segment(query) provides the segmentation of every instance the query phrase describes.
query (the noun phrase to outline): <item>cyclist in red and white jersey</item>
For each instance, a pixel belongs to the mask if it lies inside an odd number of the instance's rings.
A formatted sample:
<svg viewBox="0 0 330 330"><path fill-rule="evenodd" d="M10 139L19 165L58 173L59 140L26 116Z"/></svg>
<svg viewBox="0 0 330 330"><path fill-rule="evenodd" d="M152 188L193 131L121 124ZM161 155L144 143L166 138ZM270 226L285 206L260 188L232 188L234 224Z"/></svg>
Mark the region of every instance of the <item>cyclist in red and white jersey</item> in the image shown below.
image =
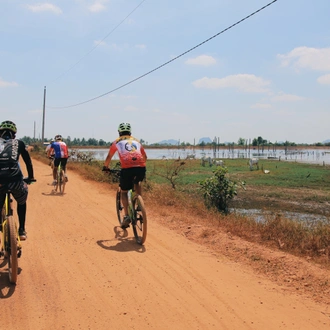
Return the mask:
<svg viewBox="0 0 330 330"><path fill-rule="evenodd" d="M142 181L145 177L146 171L146 165L147 155L140 141L131 135L131 125L128 123L121 123L118 128L119 136L111 145L103 167L103 171L108 171L110 162L115 153L118 152L120 162L122 170L121 171L120 181L121 193L121 199L123 204L124 218L122 228L128 228L131 220L128 214L128 199L127 195L128 191L133 188L133 179L136 192L141 195L141 187L138 183Z"/></svg>
<svg viewBox="0 0 330 330"><path fill-rule="evenodd" d="M54 161L53 176L54 182L53 180L53 185L57 185L56 178L57 170L60 163L64 172L64 176L67 183L68 179L66 172L66 166L69 155L68 152L68 148L61 135L56 135L54 139L55 141L51 143L50 147L47 152L47 156L50 157L53 150L54 154Z"/></svg>

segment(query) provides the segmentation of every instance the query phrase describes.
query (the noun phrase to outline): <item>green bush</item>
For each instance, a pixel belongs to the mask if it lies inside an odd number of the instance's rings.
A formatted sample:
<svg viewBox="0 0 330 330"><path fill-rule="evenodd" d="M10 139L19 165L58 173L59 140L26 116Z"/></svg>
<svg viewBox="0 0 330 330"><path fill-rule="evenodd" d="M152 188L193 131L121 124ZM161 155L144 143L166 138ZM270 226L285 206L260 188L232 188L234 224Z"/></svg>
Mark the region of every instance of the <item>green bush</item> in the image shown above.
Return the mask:
<svg viewBox="0 0 330 330"><path fill-rule="evenodd" d="M215 207L219 211L225 214L228 214L229 208L229 201L237 195L238 186L240 185L244 188L244 182L237 183L237 182L231 180L228 175L228 171L227 167L217 167L213 172L214 175L211 177L199 182L200 184L200 188L202 191L205 203L208 208Z"/></svg>

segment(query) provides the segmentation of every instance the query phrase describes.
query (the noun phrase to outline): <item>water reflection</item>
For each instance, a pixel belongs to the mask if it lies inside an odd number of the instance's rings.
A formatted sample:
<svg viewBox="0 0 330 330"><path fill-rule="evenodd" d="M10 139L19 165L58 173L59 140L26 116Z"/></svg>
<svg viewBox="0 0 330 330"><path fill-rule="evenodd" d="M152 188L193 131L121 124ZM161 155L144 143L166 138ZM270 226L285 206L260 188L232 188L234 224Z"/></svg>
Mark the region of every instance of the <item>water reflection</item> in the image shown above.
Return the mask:
<svg viewBox="0 0 330 330"><path fill-rule="evenodd" d="M250 158L253 157L261 159L272 159L284 161L294 161L315 164L330 165L330 149L308 149L276 150L272 149L266 150L249 149L245 150L239 149L222 149L218 150L208 149L190 149L180 148L174 149L170 148L166 149L167 148L160 149L148 148L146 151L149 159L184 159L188 158L203 159L201 158L211 159L215 158L220 159ZM108 152L108 148L104 149L78 149L82 152L91 152L96 160L104 160L106 157ZM118 159L117 152L113 159Z"/></svg>

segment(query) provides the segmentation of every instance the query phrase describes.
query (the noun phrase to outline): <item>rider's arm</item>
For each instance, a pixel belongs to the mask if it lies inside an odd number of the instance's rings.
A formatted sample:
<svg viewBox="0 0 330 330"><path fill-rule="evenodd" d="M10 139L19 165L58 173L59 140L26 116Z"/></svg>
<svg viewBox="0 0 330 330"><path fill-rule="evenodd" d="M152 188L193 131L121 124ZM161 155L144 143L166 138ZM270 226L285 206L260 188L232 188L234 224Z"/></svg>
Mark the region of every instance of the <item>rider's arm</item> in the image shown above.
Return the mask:
<svg viewBox="0 0 330 330"><path fill-rule="evenodd" d="M117 144L113 143L110 148L107 156L105 160L104 165L105 167L109 167L110 162L113 156L117 150L116 145Z"/></svg>
<svg viewBox="0 0 330 330"><path fill-rule="evenodd" d="M146 162L147 158L146 152L145 151L143 147L141 145L141 153L143 157L144 162Z"/></svg>
<svg viewBox="0 0 330 330"><path fill-rule="evenodd" d="M47 151L47 157L49 158L51 155L52 151L54 151L54 149L50 146Z"/></svg>
<svg viewBox="0 0 330 330"><path fill-rule="evenodd" d="M24 142L20 140L18 140L19 145L18 148L19 153L22 157L26 165L26 168L28 173L28 177L31 179L35 178L34 177L33 168L31 158L28 151L27 150Z"/></svg>

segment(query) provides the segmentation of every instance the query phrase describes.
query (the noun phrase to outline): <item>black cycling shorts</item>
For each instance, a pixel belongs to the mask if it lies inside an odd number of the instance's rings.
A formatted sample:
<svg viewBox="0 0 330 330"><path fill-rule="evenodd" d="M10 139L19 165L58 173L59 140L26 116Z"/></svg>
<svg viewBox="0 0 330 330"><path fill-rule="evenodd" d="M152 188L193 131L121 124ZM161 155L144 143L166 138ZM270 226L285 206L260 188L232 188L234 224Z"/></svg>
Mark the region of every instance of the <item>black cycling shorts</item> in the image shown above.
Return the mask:
<svg viewBox="0 0 330 330"><path fill-rule="evenodd" d="M8 190L10 190L17 203L21 205L25 204L28 196L28 188L26 183L22 181L17 181L5 184L0 185L0 203L2 206L5 200L5 195Z"/></svg>
<svg viewBox="0 0 330 330"><path fill-rule="evenodd" d="M57 167L58 167L61 162L61 166L63 170L67 167L66 166L68 158L55 158L54 161L54 166Z"/></svg>
<svg viewBox="0 0 330 330"><path fill-rule="evenodd" d="M144 167L131 167L133 168L122 169L121 172L120 181L120 185L121 189L125 191L133 188L133 184L137 184L137 183L142 181L145 177L146 172L146 168Z"/></svg>

